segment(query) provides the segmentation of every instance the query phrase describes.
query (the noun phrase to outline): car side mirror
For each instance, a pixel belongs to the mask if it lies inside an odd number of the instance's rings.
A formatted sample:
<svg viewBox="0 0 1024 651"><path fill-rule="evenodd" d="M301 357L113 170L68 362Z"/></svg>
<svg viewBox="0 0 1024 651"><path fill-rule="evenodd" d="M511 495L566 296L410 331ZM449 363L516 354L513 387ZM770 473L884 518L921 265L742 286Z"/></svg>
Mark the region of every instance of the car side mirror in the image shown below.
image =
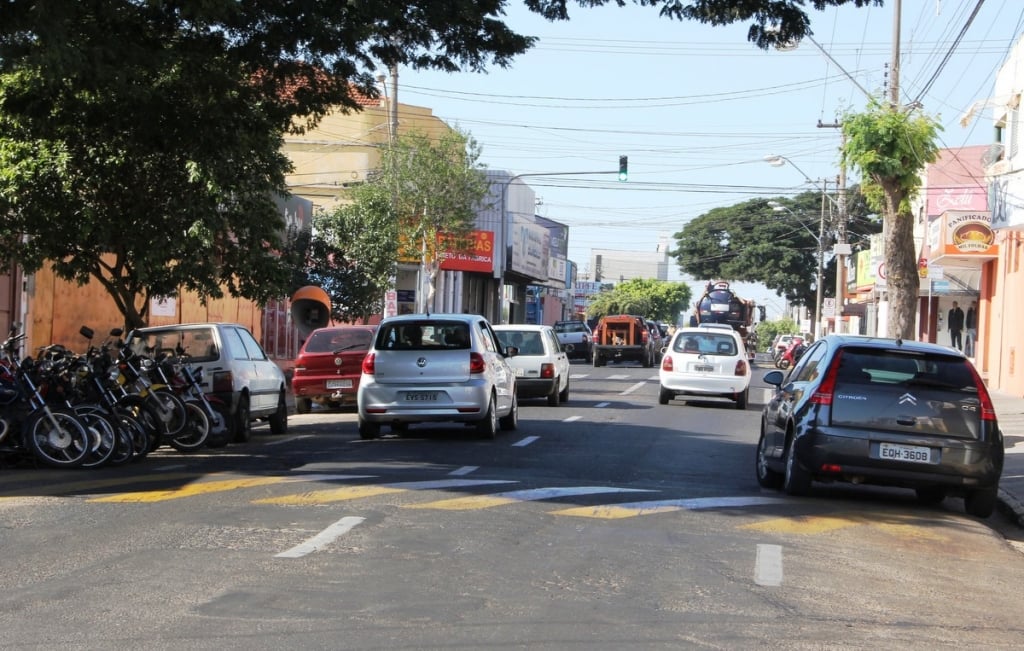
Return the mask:
<svg viewBox="0 0 1024 651"><path fill-rule="evenodd" d="M519 348L511 345L506 347L505 354L506 357L513 357L519 355Z"/></svg>
<svg viewBox="0 0 1024 651"><path fill-rule="evenodd" d="M766 374L763 379L764 382L777 388L782 386L785 376L783 372L778 370L773 370Z"/></svg>

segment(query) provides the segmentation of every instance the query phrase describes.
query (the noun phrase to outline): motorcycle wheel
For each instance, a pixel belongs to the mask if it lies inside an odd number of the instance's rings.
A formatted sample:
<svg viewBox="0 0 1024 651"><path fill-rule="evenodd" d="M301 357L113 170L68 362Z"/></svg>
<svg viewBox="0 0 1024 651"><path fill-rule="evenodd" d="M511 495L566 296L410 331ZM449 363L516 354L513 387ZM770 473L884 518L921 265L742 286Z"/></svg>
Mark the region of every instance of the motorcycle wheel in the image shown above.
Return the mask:
<svg viewBox="0 0 1024 651"><path fill-rule="evenodd" d="M72 468L81 466L90 451L90 434L74 413L51 407L47 410L41 410L31 416L25 427L25 445L31 451L35 458L46 465L59 468Z"/></svg>
<svg viewBox="0 0 1024 651"><path fill-rule="evenodd" d="M211 423L204 409L197 401L190 400L184 402L188 418L182 432L170 439L170 445L178 451L187 452L198 450L206 444L211 428Z"/></svg>

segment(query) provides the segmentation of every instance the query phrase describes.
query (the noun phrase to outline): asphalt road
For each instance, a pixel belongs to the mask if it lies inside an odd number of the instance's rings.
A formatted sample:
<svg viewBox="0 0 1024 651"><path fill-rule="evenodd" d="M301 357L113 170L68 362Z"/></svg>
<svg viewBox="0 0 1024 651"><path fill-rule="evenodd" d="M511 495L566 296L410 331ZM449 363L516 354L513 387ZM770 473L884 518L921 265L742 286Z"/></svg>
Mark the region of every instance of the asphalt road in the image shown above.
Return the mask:
<svg viewBox="0 0 1024 651"><path fill-rule="evenodd" d="M553 408L540 401L522 403L520 428L490 441L476 440L466 427L416 426L406 436L360 441L353 412L320 412L291 417L288 435L274 437L262 425L251 443L190 455L163 448L138 464L94 471L0 468L0 647L7 649L530 649L755 648L1006 648L1021 645L1024 561L1000 519L979 520L965 515L957 498L934 507L917 505L911 491L817 484L814 496L796 499L758 488L752 466L764 389L754 388L747 411L717 401L657 403L657 371L630 364L596 368L576 363L568 403Z"/></svg>

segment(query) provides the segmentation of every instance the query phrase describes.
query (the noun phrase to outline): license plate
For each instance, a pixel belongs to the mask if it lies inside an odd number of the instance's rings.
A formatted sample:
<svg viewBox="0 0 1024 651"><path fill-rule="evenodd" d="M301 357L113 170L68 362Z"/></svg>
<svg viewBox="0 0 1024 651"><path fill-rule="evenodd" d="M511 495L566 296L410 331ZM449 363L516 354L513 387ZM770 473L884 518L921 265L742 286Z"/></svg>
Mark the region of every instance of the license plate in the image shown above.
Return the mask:
<svg viewBox="0 0 1024 651"><path fill-rule="evenodd" d="M326 383L326 389L343 389L352 388L352 381L347 379L343 380L328 380Z"/></svg>
<svg viewBox="0 0 1024 651"><path fill-rule="evenodd" d="M695 365L694 368L695 372L714 372L714 365Z"/></svg>
<svg viewBox="0 0 1024 651"><path fill-rule="evenodd" d="M515 374L517 377L521 377L525 376L525 369L521 368L515 368Z"/></svg>
<svg viewBox="0 0 1024 651"><path fill-rule="evenodd" d="M879 445L879 456L883 459L897 460L901 461L919 463L933 463L931 459L931 449L927 447L896 444L882 442Z"/></svg>
<svg viewBox="0 0 1024 651"><path fill-rule="evenodd" d="M407 392L405 396L406 401L436 401L438 396L437 392Z"/></svg>
<svg viewBox="0 0 1024 651"><path fill-rule="evenodd" d="M717 304L717 303L710 306L712 312L729 312L729 304Z"/></svg>

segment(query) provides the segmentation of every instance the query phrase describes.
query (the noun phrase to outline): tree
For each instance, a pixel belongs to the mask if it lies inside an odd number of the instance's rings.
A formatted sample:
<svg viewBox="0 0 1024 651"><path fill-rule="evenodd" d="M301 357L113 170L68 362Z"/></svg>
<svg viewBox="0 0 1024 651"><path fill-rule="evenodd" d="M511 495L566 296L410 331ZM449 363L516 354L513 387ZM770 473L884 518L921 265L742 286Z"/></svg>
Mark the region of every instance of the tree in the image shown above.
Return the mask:
<svg viewBox="0 0 1024 651"><path fill-rule="evenodd" d="M308 284L320 285L332 299L332 319L344 321L362 320L381 312L383 295L395 273L396 260L425 258L432 281L440 263L440 245L447 250L467 249L476 214L475 208L486 195L488 188L486 176L475 164L480 152L471 137L453 129L434 142L420 132L405 133L384 153L382 166L367 183L353 189L349 195L350 203L315 219L306 265L296 281L295 287Z"/></svg>
<svg viewBox="0 0 1024 651"><path fill-rule="evenodd" d="M672 253L682 271L698 279L754 282L763 284L786 298L792 304L813 306L816 296L815 286L818 261L818 232L820 224L822 195L817 192L805 192L792 198L754 199L729 206L715 208L686 224L682 230L674 234L676 246ZM847 193L847 229L855 251L865 247L865 240L860 236L879 231L881 225L870 217L858 187L853 187ZM823 295L835 295L835 259L827 260L823 278ZM823 247L827 255L835 224L827 214Z"/></svg>
<svg viewBox="0 0 1024 651"><path fill-rule="evenodd" d="M625 314L639 315L651 320L672 323L676 322L681 311L685 310L691 298L691 291L689 285L685 283L659 281L652 279L634 279L616 285L610 290L597 295L586 311L589 318L599 318L606 315Z"/></svg>
<svg viewBox="0 0 1024 651"><path fill-rule="evenodd" d="M55 0L41 9L36 0L9 0L0 4L0 249L0 265L19 264L28 274L49 263L59 277L80 283L96 280L108 290L130 327L146 323L149 297L193 290L203 299L228 293L261 302L285 292L293 262L274 197L284 195L289 161L280 151L284 133L303 133L330 110L358 110L360 98L377 96L374 77L381 66L485 71L490 64L505 67L536 40L513 32L502 22L506 0L378 2L164 2ZM703 0L690 6L677 0L633 0L670 18L720 25L752 20L748 38L764 49L809 33L809 20L800 0ZM569 0L524 0L529 9L551 20L567 20ZM813 0L814 7L880 4L881 0ZM626 0L575 0L579 6L624 5Z"/></svg>
<svg viewBox="0 0 1024 651"><path fill-rule="evenodd" d="M889 299L888 334L893 337L913 338L919 288L917 257L913 236L914 218L909 204L922 184L921 173L927 163L934 162L938 157L937 135L942 126L912 106L904 109L872 100L865 112L847 114L843 120L843 130L847 140L842 152L844 163L861 172L863 191L869 205L883 213L883 235L885 251L886 287Z"/></svg>

